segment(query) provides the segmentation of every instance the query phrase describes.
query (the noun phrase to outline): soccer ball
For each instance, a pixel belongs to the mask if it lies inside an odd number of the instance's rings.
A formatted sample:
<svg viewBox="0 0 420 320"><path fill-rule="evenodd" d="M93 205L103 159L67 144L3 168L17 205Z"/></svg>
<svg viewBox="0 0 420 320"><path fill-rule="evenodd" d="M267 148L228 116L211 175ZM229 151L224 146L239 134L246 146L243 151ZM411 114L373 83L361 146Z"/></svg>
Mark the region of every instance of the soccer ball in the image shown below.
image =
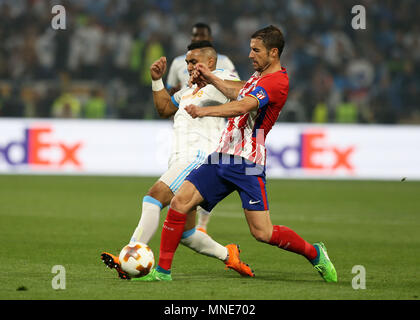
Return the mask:
<svg viewBox="0 0 420 320"><path fill-rule="evenodd" d="M121 251L119 255L119 259L121 266L122 270L128 273L132 277L141 277L147 275L153 267L155 262L153 252L147 244L137 242L135 243L126 245Z"/></svg>

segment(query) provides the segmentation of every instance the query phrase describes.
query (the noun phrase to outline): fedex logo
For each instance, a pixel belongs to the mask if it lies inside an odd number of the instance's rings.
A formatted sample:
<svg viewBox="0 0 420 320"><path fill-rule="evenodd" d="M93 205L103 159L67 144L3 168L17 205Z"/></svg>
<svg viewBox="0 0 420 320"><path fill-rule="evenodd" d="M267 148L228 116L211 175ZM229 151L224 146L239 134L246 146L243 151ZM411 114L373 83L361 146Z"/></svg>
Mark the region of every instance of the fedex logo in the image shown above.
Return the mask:
<svg viewBox="0 0 420 320"><path fill-rule="evenodd" d="M319 170L330 170L334 171L340 169L346 170L351 173L355 169L351 161L351 156L355 150L355 146L340 146L328 144L326 140L326 135L324 131L312 131L310 132L305 132L299 135L299 141L297 145L288 145L279 150L276 150L269 146L266 146L268 155L277 160L278 163L286 170L298 169ZM270 166L270 160L266 163Z"/></svg>
<svg viewBox="0 0 420 320"><path fill-rule="evenodd" d="M24 136L22 140L12 141L0 146L0 163L3 161L12 166L24 165L49 166L56 166L61 167L65 165L71 165L81 169L81 163L78 157L77 152L81 147L83 143L79 142L72 144L65 143L62 141L55 141L51 136L53 130L49 127L39 127L35 128L29 128L24 130Z"/></svg>

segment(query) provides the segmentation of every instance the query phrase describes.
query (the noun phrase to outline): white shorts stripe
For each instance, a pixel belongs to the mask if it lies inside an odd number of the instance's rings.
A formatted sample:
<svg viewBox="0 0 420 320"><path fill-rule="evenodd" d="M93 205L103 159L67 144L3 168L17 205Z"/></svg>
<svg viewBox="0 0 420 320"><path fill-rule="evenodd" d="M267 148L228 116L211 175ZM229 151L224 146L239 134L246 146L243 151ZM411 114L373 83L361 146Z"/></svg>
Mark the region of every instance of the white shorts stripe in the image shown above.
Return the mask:
<svg viewBox="0 0 420 320"><path fill-rule="evenodd" d="M188 165L188 167L183 170L178 176L171 184L169 187L174 193L177 191L182 184L186 176L199 164L204 160L204 153L200 150L196 158L192 163Z"/></svg>
<svg viewBox="0 0 420 320"><path fill-rule="evenodd" d="M180 181L179 182L174 188L174 193L177 192L180 187L184 181L187 175L193 170L201 164L204 160L204 154L201 154L200 158L198 159L194 162L192 167L188 169L188 171L184 173L183 174Z"/></svg>

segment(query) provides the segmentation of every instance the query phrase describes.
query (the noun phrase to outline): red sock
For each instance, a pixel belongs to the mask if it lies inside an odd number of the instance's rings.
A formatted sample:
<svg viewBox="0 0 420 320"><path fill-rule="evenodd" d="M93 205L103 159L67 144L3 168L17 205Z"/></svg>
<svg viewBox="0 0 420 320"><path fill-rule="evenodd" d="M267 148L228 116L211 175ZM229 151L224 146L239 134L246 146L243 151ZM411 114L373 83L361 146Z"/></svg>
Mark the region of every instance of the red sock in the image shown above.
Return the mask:
<svg viewBox="0 0 420 320"><path fill-rule="evenodd" d="M289 251L305 256L307 259L312 260L317 257L317 252L314 246L307 242L302 238L295 232L289 228L284 226L275 225L273 227L273 231L271 239L269 244L278 246L278 247L283 249Z"/></svg>
<svg viewBox="0 0 420 320"><path fill-rule="evenodd" d="M158 266L166 270L170 270L174 254L180 242L181 238L184 228L186 222L187 214L180 213L171 208L169 208L166 219L163 225L161 236L160 250Z"/></svg>

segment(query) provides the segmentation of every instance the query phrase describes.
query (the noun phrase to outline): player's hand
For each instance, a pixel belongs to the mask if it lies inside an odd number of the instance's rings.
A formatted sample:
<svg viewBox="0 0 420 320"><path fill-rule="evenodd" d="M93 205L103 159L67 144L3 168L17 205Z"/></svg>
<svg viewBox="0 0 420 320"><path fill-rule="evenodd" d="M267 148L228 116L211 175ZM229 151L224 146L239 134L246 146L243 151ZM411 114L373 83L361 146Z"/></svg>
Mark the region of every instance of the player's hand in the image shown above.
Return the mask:
<svg viewBox="0 0 420 320"><path fill-rule="evenodd" d="M150 72L152 80L158 80L162 78L166 70L167 62L166 57L162 57L156 61L152 64L150 68Z"/></svg>
<svg viewBox="0 0 420 320"><path fill-rule="evenodd" d="M195 90L194 90L193 94L195 94L201 89L207 85L207 83L197 70L193 70L193 71L189 79L189 81L188 86L191 88L195 83L197 86Z"/></svg>
<svg viewBox="0 0 420 320"><path fill-rule="evenodd" d="M199 107L191 104L191 105L186 106L185 109L186 112L191 115L192 118L194 119L198 117L199 118L204 116L204 109L206 108Z"/></svg>
<svg viewBox="0 0 420 320"><path fill-rule="evenodd" d="M212 77L215 75L210 70L206 64L201 63L197 63L195 67L195 70L198 71L201 77L201 79L205 79L208 83L211 83Z"/></svg>
<svg viewBox="0 0 420 320"><path fill-rule="evenodd" d="M190 88L193 84L197 84L197 88L194 90L193 94L196 94L197 92L208 84L211 84L213 81L215 76L214 75L210 70L207 65L206 65L202 63L197 63L190 77L189 84Z"/></svg>

